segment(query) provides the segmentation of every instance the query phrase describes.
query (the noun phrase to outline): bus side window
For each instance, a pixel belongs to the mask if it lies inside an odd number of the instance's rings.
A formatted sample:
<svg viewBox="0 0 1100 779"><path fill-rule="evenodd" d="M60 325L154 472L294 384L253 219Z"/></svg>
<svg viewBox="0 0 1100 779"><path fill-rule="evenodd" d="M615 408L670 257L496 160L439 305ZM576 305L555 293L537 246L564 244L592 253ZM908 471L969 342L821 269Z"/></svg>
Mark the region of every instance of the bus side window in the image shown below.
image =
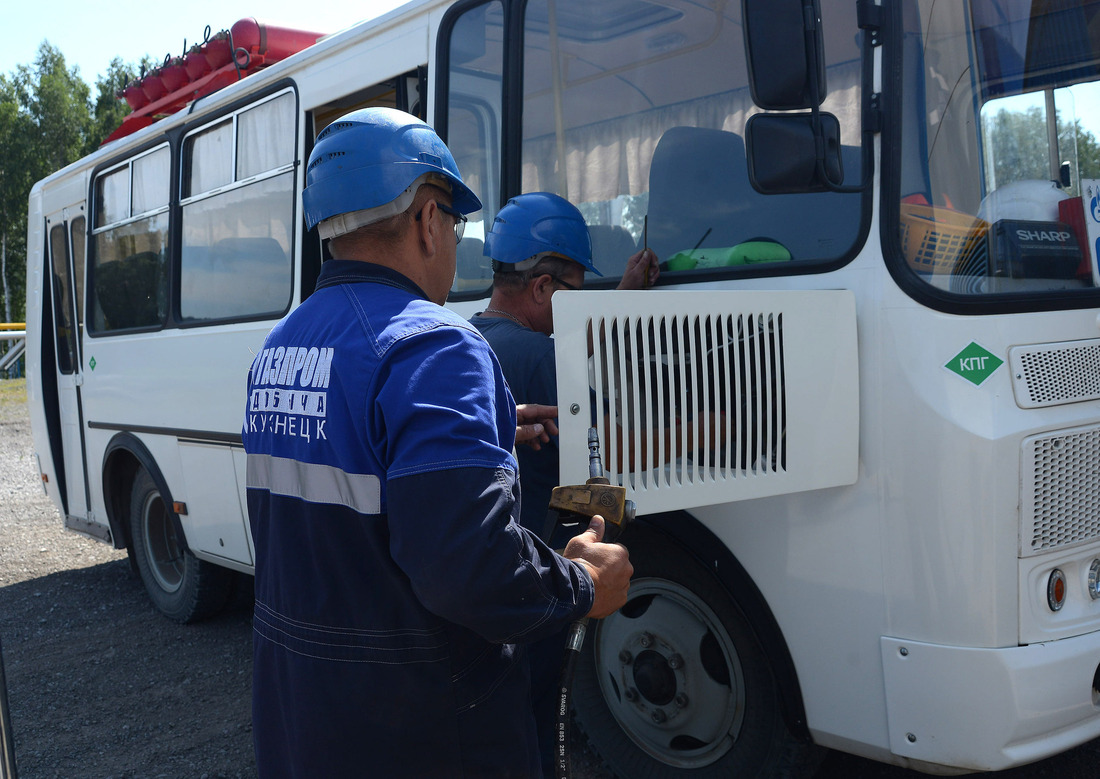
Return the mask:
<svg viewBox="0 0 1100 779"><path fill-rule="evenodd" d="M279 310L286 305L291 267L290 258L278 241L269 237L232 237L220 239L213 247L185 246L182 251L188 273L181 279L181 314L188 320L211 320L253 315L273 310Z"/></svg>
<svg viewBox="0 0 1100 779"><path fill-rule="evenodd" d="M170 149L165 145L116 166L96 178L91 264L90 268L89 325L93 334L117 330L161 327L166 323L168 310L168 279L167 264Z"/></svg>
<svg viewBox="0 0 1100 779"><path fill-rule="evenodd" d="M74 372L76 348L76 334L72 314L72 289L66 231L64 224L57 224L50 229L49 238L52 272L54 320L57 343L57 357L59 370L64 374L70 374Z"/></svg>
<svg viewBox="0 0 1100 779"><path fill-rule="evenodd" d="M162 282L165 278L163 257L159 252L141 251L103 264L96 274L97 290L97 299L102 317L103 329L128 329L148 326L162 321L166 301L162 292Z"/></svg>
<svg viewBox="0 0 1100 779"><path fill-rule="evenodd" d="M294 281L291 254L293 236L295 111L295 95L287 90L240 111L235 117L223 118L192 133L184 141L182 180L186 183L182 205L182 249L180 257L179 316L184 323L199 323L282 315L289 308Z"/></svg>
<svg viewBox="0 0 1100 779"><path fill-rule="evenodd" d="M77 343L79 344L84 331L84 293L86 222L85 217L82 215L75 218L70 224L70 230L74 276L73 280L76 311Z"/></svg>
<svg viewBox="0 0 1100 779"><path fill-rule="evenodd" d="M593 258L596 265L604 276L612 277L621 276L628 260L639 248L630 232L624 226L596 223L590 223L588 228L592 244Z"/></svg>

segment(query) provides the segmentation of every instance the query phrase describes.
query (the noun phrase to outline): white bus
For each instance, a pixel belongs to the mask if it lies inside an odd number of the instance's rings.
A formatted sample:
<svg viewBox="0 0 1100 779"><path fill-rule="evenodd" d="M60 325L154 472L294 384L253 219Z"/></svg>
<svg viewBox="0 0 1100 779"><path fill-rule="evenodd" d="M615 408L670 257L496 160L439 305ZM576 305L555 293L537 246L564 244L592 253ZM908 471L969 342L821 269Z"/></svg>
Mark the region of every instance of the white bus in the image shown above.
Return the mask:
<svg viewBox="0 0 1100 779"><path fill-rule="evenodd" d="M625 538L637 573L628 606L590 631L575 685L576 721L619 776L799 775L823 746L934 773L1001 769L1038 760L1100 736L1100 270L1100 2L1017 0L742 0L421 0L327 38L115 140L34 186L29 202L27 348L33 435L43 481L69 528L128 550L158 608L180 622L211 614L254 561L245 508L241 431L246 371L270 326L309 294L325 249L301 219L302 168L319 129L351 108L387 104L419 114L440 131L485 207L469 224L449 305L466 316L483 309L493 279L479 239L506 197L525 191L554 190L583 209L604 275L555 304L563 483L585 481L589 414L602 406L626 433L621 440L601 421L612 477L637 504L639 519ZM658 290L632 293L612 290L626 257L646 244L664 261ZM590 358L588 326L604 335Z"/></svg>

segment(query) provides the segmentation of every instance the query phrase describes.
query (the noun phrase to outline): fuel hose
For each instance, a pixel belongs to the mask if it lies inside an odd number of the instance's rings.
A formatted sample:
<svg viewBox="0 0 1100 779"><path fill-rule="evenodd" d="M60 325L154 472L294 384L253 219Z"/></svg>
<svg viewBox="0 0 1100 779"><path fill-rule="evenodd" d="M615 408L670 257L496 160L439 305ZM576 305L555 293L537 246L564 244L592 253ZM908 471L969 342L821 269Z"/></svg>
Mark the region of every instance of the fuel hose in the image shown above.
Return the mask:
<svg viewBox="0 0 1100 779"><path fill-rule="evenodd" d="M611 484L604 474L597 429L593 426L588 432L589 464L590 477L585 485L563 486L554 488L550 502L550 519L562 523L601 514L605 521L603 543L614 543L636 516L636 507L633 501L625 498L625 488ZM576 666L583 647L589 619L583 618L572 623L568 630L560 677L556 733L556 779L571 779L571 723L572 689Z"/></svg>
<svg viewBox="0 0 1100 779"><path fill-rule="evenodd" d="M572 686L576 665L584 640L588 622L588 617L571 623L567 636L565 653L562 664L557 721L557 779L571 779L571 763L572 753L570 733L571 724Z"/></svg>

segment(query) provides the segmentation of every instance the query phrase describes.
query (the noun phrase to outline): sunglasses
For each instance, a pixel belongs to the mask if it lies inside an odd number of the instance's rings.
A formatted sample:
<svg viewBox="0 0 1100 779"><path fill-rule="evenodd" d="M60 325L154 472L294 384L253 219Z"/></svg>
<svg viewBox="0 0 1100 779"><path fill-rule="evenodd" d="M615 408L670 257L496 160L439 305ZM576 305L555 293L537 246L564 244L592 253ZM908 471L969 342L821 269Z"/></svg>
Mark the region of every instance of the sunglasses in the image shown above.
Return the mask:
<svg viewBox="0 0 1100 779"><path fill-rule="evenodd" d="M454 218L455 224L454 228L456 239L456 244L461 242L467 221L467 217L453 208L438 201L434 201L439 209L444 213ZM415 217L415 221L420 221L422 212L418 212Z"/></svg>
<svg viewBox="0 0 1100 779"><path fill-rule="evenodd" d="M568 290L577 291L581 288L570 283L559 277L555 276L551 274L545 274L549 275L552 280L563 287Z"/></svg>

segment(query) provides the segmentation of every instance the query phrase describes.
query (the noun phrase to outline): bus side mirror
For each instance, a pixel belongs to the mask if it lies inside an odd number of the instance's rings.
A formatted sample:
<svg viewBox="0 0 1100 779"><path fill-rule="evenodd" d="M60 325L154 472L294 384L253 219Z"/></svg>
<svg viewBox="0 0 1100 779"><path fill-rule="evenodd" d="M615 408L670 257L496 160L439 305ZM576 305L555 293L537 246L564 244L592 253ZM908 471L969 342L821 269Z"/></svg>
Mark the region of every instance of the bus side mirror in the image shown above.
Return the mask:
<svg viewBox="0 0 1100 779"><path fill-rule="evenodd" d="M835 190L843 182L844 176L842 164L839 121L829 113L818 113L822 158L818 159L818 147L812 114L797 114L756 114L749 119L746 129L746 145L749 178L753 188L764 194L802 193Z"/></svg>
<svg viewBox="0 0 1100 779"><path fill-rule="evenodd" d="M818 107L826 95L824 52L819 0L742 0L742 16L750 89L753 103L766 110L796 110Z"/></svg>

